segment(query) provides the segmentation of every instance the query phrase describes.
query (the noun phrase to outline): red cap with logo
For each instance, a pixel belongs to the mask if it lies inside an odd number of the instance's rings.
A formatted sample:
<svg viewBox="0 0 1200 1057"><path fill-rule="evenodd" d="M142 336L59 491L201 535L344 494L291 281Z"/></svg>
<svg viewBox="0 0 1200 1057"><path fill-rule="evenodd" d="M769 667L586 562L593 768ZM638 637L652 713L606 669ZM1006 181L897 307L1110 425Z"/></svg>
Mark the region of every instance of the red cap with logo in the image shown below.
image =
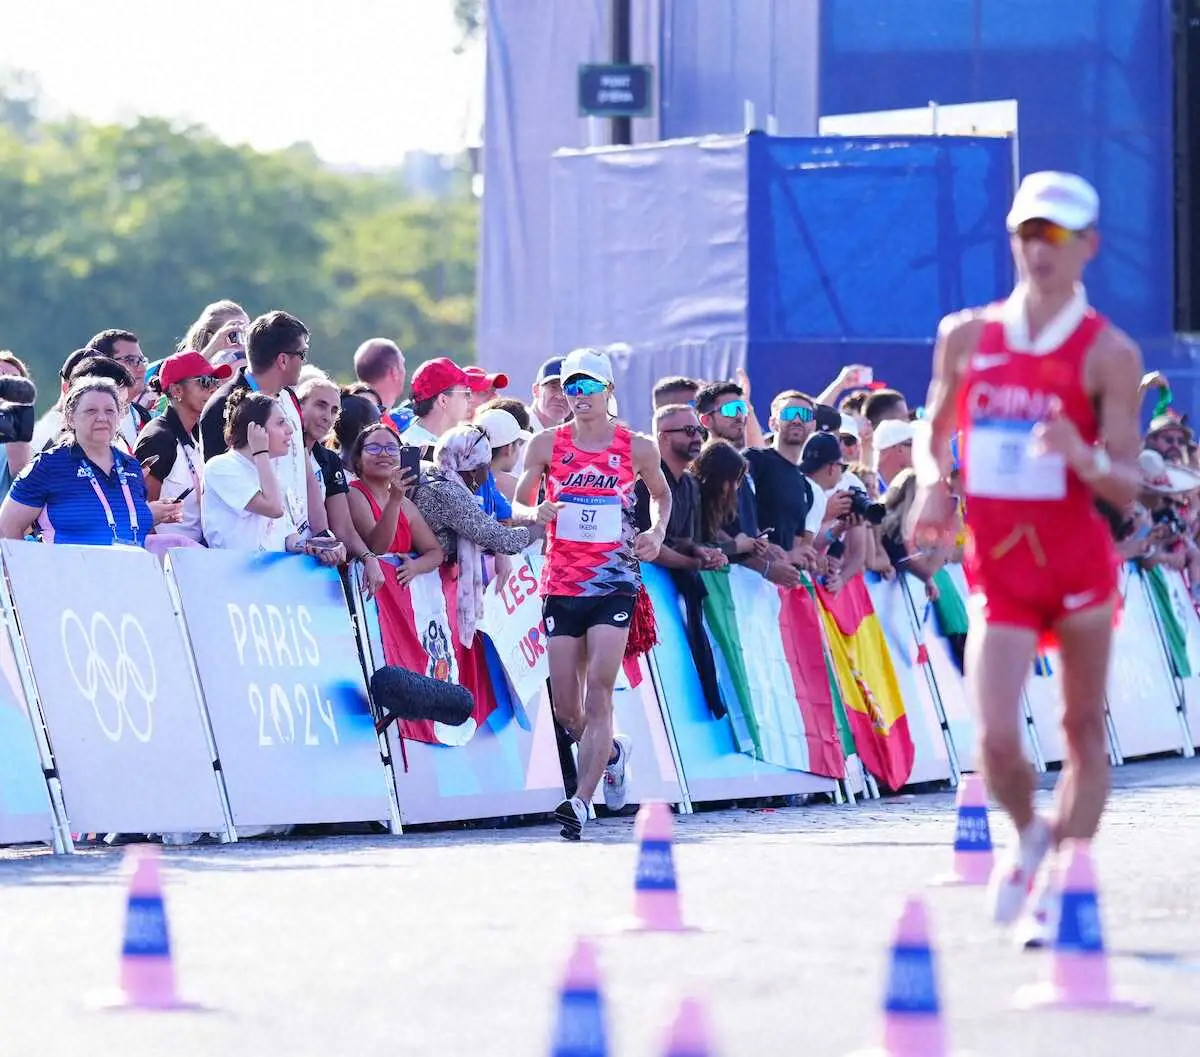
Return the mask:
<svg viewBox="0 0 1200 1057"><path fill-rule="evenodd" d="M485 392L491 389L505 389L509 384L509 379L507 375L501 372L488 374L481 366L468 366L465 370L470 388L476 393Z"/></svg>
<svg viewBox="0 0 1200 1057"><path fill-rule="evenodd" d="M416 399L428 399L456 386L470 386L470 380L467 373L457 364L446 356L423 362L412 375L411 384L412 395Z"/></svg>
<svg viewBox="0 0 1200 1057"><path fill-rule="evenodd" d="M200 353L193 350L174 354L164 360L158 374L161 388L165 390L169 385L195 377L210 377L220 380L226 380L233 374L232 364L213 365Z"/></svg>

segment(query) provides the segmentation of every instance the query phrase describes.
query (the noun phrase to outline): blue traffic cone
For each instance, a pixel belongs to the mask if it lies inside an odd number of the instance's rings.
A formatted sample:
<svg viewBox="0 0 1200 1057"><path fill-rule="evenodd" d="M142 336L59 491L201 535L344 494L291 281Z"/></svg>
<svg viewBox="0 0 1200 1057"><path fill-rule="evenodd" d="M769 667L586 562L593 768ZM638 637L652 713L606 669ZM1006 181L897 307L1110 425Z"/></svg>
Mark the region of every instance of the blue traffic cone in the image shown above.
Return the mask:
<svg viewBox="0 0 1200 1057"><path fill-rule="evenodd" d="M603 1002L599 984L599 973L595 948L588 940L579 939L568 962L560 992L558 1016L555 1025L551 1057L606 1057L608 1051Z"/></svg>
<svg viewBox="0 0 1200 1057"><path fill-rule="evenodd" d="M989 823L986 788L982 777L976 774L964 774L960 781L957 798L957 818L953 854L953 867L950 873L934 879L934 885L986 885L989 879L994 865L994 855Z"/></svg>

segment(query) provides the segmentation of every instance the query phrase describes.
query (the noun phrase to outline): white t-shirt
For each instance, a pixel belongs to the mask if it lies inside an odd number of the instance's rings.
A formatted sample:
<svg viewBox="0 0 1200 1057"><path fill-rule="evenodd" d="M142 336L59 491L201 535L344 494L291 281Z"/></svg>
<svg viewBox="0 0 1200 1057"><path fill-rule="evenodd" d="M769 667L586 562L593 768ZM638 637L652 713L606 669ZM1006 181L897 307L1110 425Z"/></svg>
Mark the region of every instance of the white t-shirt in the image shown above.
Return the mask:
<svg viewBox="0 0 1200 1057"><path fill-rule="evenodd" d="M278 534L273 525L288 518L273 519L248 511L245 507L261 490L258 470L253 461L235 451L231 450L209 460L204 466L202 511L204 534L209 547L247 551L284 550L283 542L275 543Z"/></svg>
<svg viewBox="0 0 1200 1057"><path fill-rule="evenodd" d="M183 535L198 542L202 541L199 477L202 472L203 460L195 446L185 451L184 445L176 441L176 457L171 469L162 481L160 498L164 500L174 498L188 491L182 503L182 517L179 523L164 523L157 526L156 533Z"/></svg>
<svg viewBox="0 0 1200 1057"><path fill-rule="evenodd" d="M804 529L806 533L810 533L815 538L819 535L820 527L824 519L827 506L827 495L824 489L810 477L807 478L812 489L813 503L806 517Z"/></svg>
<svg viewBox="0 0 1200 1057"><path fill-rule="evenodd" d="M63 424L63 416L60 409L52 407L37 420L31 441L31 451L34 456L46 447L48 443L56 439Z"/></svg>

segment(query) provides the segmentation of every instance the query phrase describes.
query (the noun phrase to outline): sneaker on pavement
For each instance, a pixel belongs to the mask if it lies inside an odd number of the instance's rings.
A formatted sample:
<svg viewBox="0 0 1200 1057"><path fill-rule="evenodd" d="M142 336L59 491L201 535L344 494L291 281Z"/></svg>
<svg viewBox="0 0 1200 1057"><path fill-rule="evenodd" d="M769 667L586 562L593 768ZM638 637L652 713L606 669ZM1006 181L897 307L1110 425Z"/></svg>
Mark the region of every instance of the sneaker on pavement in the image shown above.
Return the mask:
<svg viewBox="0 0 1200 1057"><path fill-rule="evenodd" d="M554 811L554 817L562 826L560 834L564 840L577 841L581 839L582 830L587 818L587 806L577 797L571 797L562 801Z"/></svg>
<svg viewBox="0 0 1200 1057"><path fill-rule="evenodd" d="M1018 923L1014 937L1018 946L1029 951L1053 947L1057 935L1061 910L1061 891L1052 865L1041 871L1039 883L1029 900L1025 912Z"/></svg>
<svg viewBox="0 0 1200 1057"><path fill-rule="evenodd" d="M1042 817L1036 816L1029 826L1020 833L1018 840L995 865L988 887L988 900L993 920L999 925L1008 925L1016 921L1029 899L1039 868L1051 845L1050 827Z"/></svg>
<svg viewBox="0 0 1200 1057"><path fill-rule="evenodd" d="M606 766L603 776L603 791L605 806L611 811L618 811L625 807L628 798L627 781L627 766L632 746L631 739L626 735L618 734L613 739L618 755L616 760Z"/></svg>

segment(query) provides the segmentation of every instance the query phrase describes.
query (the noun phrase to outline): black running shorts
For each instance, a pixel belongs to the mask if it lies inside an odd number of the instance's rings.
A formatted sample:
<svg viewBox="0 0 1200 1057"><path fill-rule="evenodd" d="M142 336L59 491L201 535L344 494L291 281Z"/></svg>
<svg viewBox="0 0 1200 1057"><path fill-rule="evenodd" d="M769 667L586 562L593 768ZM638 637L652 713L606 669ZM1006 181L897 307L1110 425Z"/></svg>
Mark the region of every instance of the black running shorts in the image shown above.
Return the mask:
<svg viewBox="0 0 1200 1057"><path fill-rule="evenodd" d="M570 596L554 595L546 596L543 601L543 615L547 638L561 637L577 638L585 637L589 628L599 625L606 625L627 630L630 626L636 596L621 594L608 594L595 596Z"/></svg>

